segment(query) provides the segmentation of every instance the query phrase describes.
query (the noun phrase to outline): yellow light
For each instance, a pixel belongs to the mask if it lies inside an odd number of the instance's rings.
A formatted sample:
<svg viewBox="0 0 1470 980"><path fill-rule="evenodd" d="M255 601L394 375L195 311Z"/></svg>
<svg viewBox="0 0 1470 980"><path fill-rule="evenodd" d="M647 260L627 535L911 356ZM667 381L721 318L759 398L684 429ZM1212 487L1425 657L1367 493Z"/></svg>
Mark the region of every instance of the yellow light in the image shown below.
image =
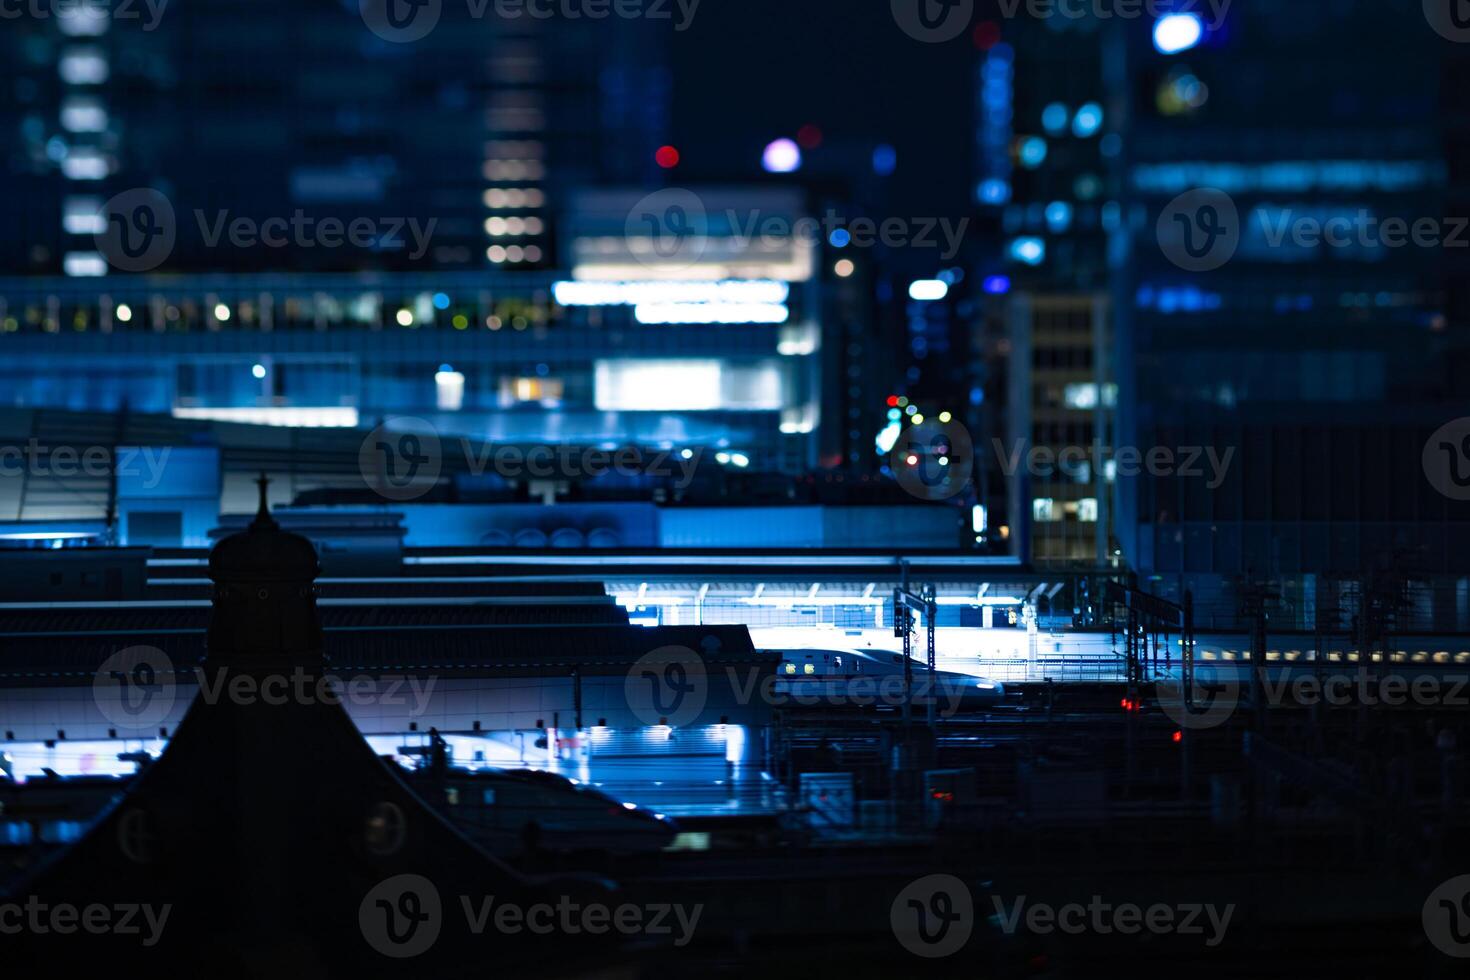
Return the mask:
<svg viewBox="0 0 1470 980"><path fill-rule="evenodd" d="M913 424L918 425L924 423L924 416L920 413L915 413L912 417Z"/></svg>
<svg viewBox="0 0 1470 980"><path fill-rule="evenodd" d="M468 318L463 314L456 314L453 318L452 323L455 329L460 330L465 330L468 326Z"/></svg>
<svg viewBox="0 0 1470 980"><path fill-rule="evenodd" d="M120 322L126 323L131 321L133 314L131 308L126 304L120 304L116 310L116 319Z"/></svg>
<svg viewBox="0 0 1470 980"><path fill-rule="evenodd" d="M215 306L214 310L215 318L221 322L228 322L231 316L231 311L227 305L220 303Z"/></svg>
<svg viewBox="0 0 1470 980"><path fill-rule="evenodd" d="M855 271L855 264L849 259L844 258L838 261L834 266L834 271L837 276L841 278L847 278L853 275Z"/></svg>
<svg viewBox="0 0 1470 980"><path fill-rule="evenodd" d="M949 411L940 412L939 421L946 424L952 420L952 415Z"/></svg>
<svg viewBox="0 0 1470 980"><path fill-rule="evenodd" d="M408 327L414 323L414 317L412 312L408 308L403 308L398 311L396 315L396 322L401 326Z"/></svg>

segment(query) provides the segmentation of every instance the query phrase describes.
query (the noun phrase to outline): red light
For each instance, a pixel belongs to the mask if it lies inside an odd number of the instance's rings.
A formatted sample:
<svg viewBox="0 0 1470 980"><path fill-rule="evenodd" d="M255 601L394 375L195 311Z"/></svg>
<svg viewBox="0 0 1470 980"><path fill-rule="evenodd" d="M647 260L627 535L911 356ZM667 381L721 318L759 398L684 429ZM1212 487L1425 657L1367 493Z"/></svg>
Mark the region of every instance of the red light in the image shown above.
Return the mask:
<svg viewBox="0 0 1470 980"><path fill-rule="evenodd" d="M823 134L820 128L812 124L808 124L801 127L797 134L797 141L804 149L814 149L820 146L823 140Z"/></svg>
<svg viewBox="0 0 1470 980"><path fill-rule="evenodd" d="M887 399L887 405L890 407L897 407L899 399L897 395L890 395Z"/></svg>
<svg viewBox="0 0 1470 980"><path fill-rule="evenodd" d="M994 47L1001 40L1001 30L999 24L993 21L985 21L976 25L973 34L973 43L978 50L987 51Z"/></svg>
<svg viewBox="0 0 1470 980"><path fill-rule="evenodd" d="M666 145L661 147L656 151L655 158L657 165L664 169L670 169L676 166L680 161L680 153L674 146Z"/></svg>
<svg viewBox="0 0 1470 980"><path fill-rule="evenodd" d="M1126 698L1121 700L1121 706L1124 710L1128 710L1131 705L1130 701Z"/></svg>
<svg viewBox="0 0 1470 980"><path fill-rule="evenodd" d="M907 456L906 461L907 465L911 466L916 466L918 462L918 456L911 454Z"/></svg>
<svg viewBox="0 0 1470 980"><path fill-rule="evenodd" d="M1174 743L1178 743L1182 742L1182 730L1175 730L1171 736Z"/></svg>

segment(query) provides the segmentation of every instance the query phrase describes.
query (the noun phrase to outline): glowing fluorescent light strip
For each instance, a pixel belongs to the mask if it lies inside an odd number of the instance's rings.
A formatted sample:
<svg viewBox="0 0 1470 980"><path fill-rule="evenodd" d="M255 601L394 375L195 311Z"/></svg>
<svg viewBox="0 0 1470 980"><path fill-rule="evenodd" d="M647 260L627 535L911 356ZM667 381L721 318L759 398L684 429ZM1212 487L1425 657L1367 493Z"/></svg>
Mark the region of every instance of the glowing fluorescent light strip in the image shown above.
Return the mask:
<svg viewBox="0 0 1470 980"><path fill-rule="evenodd" d="M0 539L9 540L41 541L85 539L100 536L101 532L94 533L86 532L24 532L0 533Z"/></svg>
<svg viewBox="0 0 1470 980"><path fill-rule="evenodd" d="M789 297L789 284L780 281L731 279L716 281L560 281L553 284L553 298L561 306L594 306L703 303L745 304L782 304Z"/></svg>
<svg viewBox="0 0 1470 980"><path fill-rule="evenodd" d="M233 422L248 424L300 427L357 427L359 418L357 409L346 407L205 407L175 406L170 413L176 418Z"/></svg>
<svg viewBox="0 0 1470 980"><path fill-rule="evenodd" d="M745 324L749 323L776 324L785 323L790 313L784 304L776 303L676 302L672 303L641 303L635 306L634 314L637 322L647 324Z"/></svg>

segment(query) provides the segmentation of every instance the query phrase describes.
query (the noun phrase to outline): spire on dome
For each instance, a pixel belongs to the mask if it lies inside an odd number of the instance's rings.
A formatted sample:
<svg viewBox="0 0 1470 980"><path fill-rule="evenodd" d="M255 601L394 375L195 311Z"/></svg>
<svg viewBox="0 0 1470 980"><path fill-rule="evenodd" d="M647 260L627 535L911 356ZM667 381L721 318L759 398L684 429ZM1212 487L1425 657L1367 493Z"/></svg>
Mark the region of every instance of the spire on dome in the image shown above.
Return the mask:
<svg viewBox="0 0 1470 980"><path fill-rule="evenodd" d="M255 481L259 489L259 496L258 509L254 520L250 526L253 529L266 529L279 527L277 523L271 515L269 509L267 490L270 480L263 470Z"/></svg>

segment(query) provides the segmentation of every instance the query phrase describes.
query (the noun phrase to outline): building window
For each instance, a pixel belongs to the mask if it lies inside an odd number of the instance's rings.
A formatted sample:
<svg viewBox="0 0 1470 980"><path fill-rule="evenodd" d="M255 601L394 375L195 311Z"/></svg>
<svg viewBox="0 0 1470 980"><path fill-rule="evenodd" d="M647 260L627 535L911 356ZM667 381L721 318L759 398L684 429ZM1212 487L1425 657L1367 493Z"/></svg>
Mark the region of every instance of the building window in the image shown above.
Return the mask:
<svg viewBox="0 0 1470 980"><path fill-rule="evenodd" d="M564 381L558 378L528 377L503 377L500 384L499 399L502 406L510 407L517 404L536 403L549 407L557 407L563 402L565 388Z"/></svg>

